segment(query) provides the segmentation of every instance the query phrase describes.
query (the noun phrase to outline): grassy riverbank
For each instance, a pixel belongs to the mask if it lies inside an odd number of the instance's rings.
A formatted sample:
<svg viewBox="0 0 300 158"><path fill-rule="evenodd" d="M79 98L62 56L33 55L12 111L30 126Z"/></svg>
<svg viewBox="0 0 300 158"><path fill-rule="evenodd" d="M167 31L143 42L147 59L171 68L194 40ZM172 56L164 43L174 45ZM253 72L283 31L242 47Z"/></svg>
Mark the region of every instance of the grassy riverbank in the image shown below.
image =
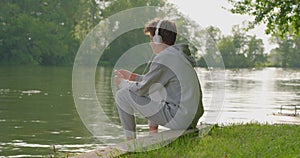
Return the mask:
<svg viewBox="0 0 300 158"><path fill-rule="evenodd" d="M249 124L244 125L235 125L220 127L215 126L209 133L203 137L185 137L178 139L165 147L157 150L141 153L129 154L122 156L126 158L137 157L149 157L153 158L158 157L173 157L171 158L184 157L192 158L201 157L271 157L300 157L300 126L294 125L269 125Z"/></svg>

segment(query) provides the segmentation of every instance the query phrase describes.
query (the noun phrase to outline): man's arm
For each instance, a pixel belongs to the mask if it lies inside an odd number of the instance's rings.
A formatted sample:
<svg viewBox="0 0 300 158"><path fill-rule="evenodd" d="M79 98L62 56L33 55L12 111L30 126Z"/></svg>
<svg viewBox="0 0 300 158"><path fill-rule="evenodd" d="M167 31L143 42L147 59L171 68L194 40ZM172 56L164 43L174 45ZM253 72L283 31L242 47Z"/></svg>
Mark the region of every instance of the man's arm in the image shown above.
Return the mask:
<svg viewBox="0 0 300 158"><path fill-rule="evenodd" d="M153 86L149 92L151 86L156 83L160 83L161 85L165 85L172 76L173 76L172 71L168 70L169 69L165 66L158 63L152 63L150 67L150 71L144 76L141 77L135 76L135 79L143 78L139 81L135 81L121 80L120 85L121 89L123 87L127 87L134 93L140 96L147 96L152 93L159 89L161 87L157 86L155 89Z"/></svg>

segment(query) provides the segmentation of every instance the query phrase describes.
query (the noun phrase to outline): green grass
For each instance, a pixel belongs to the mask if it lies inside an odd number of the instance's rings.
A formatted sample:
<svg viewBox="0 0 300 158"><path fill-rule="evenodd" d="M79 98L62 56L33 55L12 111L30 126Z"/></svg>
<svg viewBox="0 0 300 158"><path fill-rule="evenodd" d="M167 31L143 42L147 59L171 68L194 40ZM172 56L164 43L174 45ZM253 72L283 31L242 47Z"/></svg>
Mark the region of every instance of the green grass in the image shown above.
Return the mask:
<svg viewBox="0 0 300 158"><path fill-rule="evenodd" d="M196 137L186 136L176 140L167 146L156 150L145 152L135 153L131 153L121 156L126 158L137 157L144 157L159 158L163 157L180 158L184 157L188 158L209 157L217 158L228 157L230 158L235 157L277 157L287 158L292 157L300 157L300 126L292 125L271 125L249 124L243 125L234 125L221 127L215 126L212 129L209 133L203 137Z"/></svg>

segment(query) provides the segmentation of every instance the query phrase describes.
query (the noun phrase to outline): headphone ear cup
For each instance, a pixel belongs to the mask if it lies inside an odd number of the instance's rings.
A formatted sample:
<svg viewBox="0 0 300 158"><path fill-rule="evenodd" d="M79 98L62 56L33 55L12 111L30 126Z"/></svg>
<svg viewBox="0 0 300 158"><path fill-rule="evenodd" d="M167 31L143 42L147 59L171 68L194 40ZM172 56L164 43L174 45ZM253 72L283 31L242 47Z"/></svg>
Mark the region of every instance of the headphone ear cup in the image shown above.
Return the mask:
<svg viewBox="0 0 300 158"><path fill-rule="evenodd" d="M153 42L156 44L161 44L162 40L161 36L159 35L155 35L153 38Z"/></svg>

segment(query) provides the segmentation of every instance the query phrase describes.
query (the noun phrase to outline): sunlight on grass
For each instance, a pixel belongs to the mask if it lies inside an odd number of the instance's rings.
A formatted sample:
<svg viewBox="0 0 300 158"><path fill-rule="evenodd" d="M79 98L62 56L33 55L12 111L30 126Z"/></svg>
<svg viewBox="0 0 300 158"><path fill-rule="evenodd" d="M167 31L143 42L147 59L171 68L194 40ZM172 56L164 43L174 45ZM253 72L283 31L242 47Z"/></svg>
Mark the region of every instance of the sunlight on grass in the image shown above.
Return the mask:
<svg viewBox="0 0 300 158"><path fill-rule="evenodd" d="M242 125L234 125L221 127L216 125L205 137L197 137L185 136L177 140L165 147L154 151L139 153L132 153L122 156L126 158L137 157L300 157L300 126L292 125L271 125L249 124Z"/></svg>

